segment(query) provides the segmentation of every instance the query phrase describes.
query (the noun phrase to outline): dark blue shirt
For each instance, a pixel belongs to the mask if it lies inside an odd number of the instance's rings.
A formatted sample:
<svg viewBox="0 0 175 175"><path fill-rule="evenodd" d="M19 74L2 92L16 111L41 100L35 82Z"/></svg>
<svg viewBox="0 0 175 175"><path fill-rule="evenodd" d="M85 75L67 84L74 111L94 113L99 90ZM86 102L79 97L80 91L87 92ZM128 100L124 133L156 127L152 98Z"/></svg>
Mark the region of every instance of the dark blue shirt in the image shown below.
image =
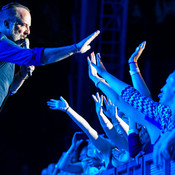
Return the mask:
<svg viewBox="0 0 175 175"><path fill-rule="evenodd" d="M28 49L22 48L7 38L4 34L0 33L0 107L1 107L4 100L7 96L9 91L10 85L12 84L14 76L15 70L15 64L20 65L31 66L29 65L40 66L41 64L41 54L44 48L38 48Z"/></svg>

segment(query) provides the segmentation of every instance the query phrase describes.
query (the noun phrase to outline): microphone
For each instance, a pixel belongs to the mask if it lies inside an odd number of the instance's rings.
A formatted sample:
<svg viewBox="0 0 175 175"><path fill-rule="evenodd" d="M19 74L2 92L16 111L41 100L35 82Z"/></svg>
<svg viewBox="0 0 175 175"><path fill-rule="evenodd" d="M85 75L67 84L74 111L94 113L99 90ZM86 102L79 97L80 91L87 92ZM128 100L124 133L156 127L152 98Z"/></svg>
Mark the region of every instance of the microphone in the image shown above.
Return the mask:
<svg viewBox="0 0 175 175"><path fill-rule="evenodd" d="M23 42L23 48L29 49L29 47L30 43L28 38L25 38ZM30 70L29 69L28 74L29 77L32 76L32 71Z"/></svg>
<svg viewBox="0 0 175 175"><path fill-rule="evenodd" d="M23 42L23 48L29 49L29 47L30 43L28 38L25 38Z"/></svg>

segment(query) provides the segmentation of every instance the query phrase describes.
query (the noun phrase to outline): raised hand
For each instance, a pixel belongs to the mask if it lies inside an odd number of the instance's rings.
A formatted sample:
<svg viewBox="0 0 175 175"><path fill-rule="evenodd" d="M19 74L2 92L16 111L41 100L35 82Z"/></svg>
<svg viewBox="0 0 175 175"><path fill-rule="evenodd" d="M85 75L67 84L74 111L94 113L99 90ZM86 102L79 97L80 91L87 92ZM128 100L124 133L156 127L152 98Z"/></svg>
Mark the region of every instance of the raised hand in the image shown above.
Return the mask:
<svg viewBox="0 0 175 175"><path fill-rule="evenodd" d="M88 66L89 77L96 85L97 83L101 78L97 75L97 73L96 69L92 66L92 61L91 63L92 57L94 60L94 57L91 56L91 61L90 58L88 57L87 56Z"/></svg>
<svg viewBox="0 0 175 175"><path fill-rule="evenodd" d="M60 97L60 100L50 99L51 100L47 102L47 106L48 105L50 109L56 110L60 110L66 112L68 110L69 106L69 105L66 100L62 97Z"/></svg>
<svg viewBox="0 0 175 175"><path fill-rule="evenodd" d="M91 54L91 63L92 65L96 70L99 75L101 75L103 71L106 71L106 67L105 69L103 62L102 64L100 53L97 53L95 57L95 55L93 51Z"/></svg>
<svg viewBox="0 0 175 175"><path fill-rule="evenodd" d="M100 33L100 32L98 29L97 31L93 33L78 43L76 45L77 49L77 53L84 53L90 49L91 48L90 44Z"/></svg>
<svg viewBox="0 0 175 175"><path fill-rule="evenodd" d="M125 163L129 161L130 159L129 152L124 149L118 150L116 148L112 150L112 153L113 157L121 163Z"/></svg>
<svg viewBox="0 0 175 175"><path fill-rule="evenodd" d="M146 45L146 41L143 42L137 47L135 51L131 56L128 61L128 63L137 63L138 60L140 56L145 48Z"/></svg>
<svg viewBox="0 0 175 175"><path fill-rule="evenodd" d="M23 76L23 79L27 79L28 78L28 74L30 74L30 77L35 69L35 66L31 65L33 66L21 66L20 69L20 74L22 78Z"/></svg>
<svg viewBox="0 0 175 175"><path fill-rule="evenodd" d="M75 132L72 138L72 144L75 148L76 150L83 141L83 139L78 140L77 137L79 134L83 134L83 132Z"/></svg>
<svg viewBox="0 0 175 175"><path fill-rule="evenodd" d="M115 119L115 115L117 115L117 107L113 105L110 99L107 100L105 96L103 96L103 99L105 100L103 100L106 107L106 109L104 111L105 115L112 119L112 120Z"/></svg>
<svg viewBox="0 0 175 175"><path fill-rule="evenodd" d="M93 167L99 167L101 164L101 159L97 157L88 157L83 160L86 161L87 165Z"/></svg>
<svg viewBox="0 0 175 175"><path fill-rule="evenodd" d="M97 115L101 115L102 113L103 100L103 96L102 94L100 98L100 96L98 92L97 91L96 95L97 96L93 95L92 96L95 102L96 106L96 111Z"/></svg>

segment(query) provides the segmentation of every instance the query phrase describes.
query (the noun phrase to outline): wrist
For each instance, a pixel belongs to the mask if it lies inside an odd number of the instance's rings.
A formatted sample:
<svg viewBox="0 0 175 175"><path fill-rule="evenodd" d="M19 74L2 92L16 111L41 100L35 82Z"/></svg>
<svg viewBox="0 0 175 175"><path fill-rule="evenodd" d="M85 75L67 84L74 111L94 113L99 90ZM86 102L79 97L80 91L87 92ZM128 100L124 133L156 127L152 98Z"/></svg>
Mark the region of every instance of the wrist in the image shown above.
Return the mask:
<svg viewBox="0 0 175 175"><path fill-rule="evenodd" d="M133 61L128 61L129 66L130 65L133 64L137 64L137 61L131 60Z"/></svg>
<svg viewBox="0 0 175 175"><path fill-rule="evenodd" d="M67 113L70 107L68 106L65 110L66 114Z"/></svg>
<svg viewBox="0 0 175 175"><path fill-rule="evenodd" d="M74 54L80 53L79 52L79 50L76 44L73 45L74 49Z"/></svg>
<svg viewBox="0 0 175 175"><path fill-rule="evenodd" d="M95 86L98 88L99 83L104 82L106 81L102 78L100 78L100 80L99 78L97 82L95 82Z"/></svg>
<svg viewBox="0 0 175 175"><path fill-rule="evenodd" d="M128 131L128 135L132 133L134 133L138 134L138 130L136 129L129 129Z"/></svg>
<svg viewBox="0 0 175 175"><path fill-rule="evenodd" d="M140 72L140 70L137 66L137 68L134 69L136 70L130 70L129 72L131 76Z"/></svg>

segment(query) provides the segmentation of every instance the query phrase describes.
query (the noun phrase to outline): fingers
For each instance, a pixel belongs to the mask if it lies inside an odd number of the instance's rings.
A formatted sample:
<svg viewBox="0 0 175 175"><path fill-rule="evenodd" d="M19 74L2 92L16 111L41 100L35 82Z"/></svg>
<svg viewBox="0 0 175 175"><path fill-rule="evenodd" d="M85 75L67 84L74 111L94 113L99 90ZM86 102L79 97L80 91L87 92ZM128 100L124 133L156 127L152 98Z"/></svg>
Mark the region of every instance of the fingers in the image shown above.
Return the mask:
<svg viewBox="0 0 175 175"><path fill-rule="evenodd" d="M141 43L141 48L144 49L146 45L146 41L145 41Z"/></svg>
<svg viewBox="0 0 175 175"><path fill-rule="evenodd" d="M74 133L76 134L75 135L84 133L82 131L78 131Z"/></svg>
<svg viewBox="0 0 175 175"><path fill-rule="evenodd" d="M92 97L96 103L98 102L97 97L94 95L92 95Z"/></svg>
<svg viewBox="0 0 175 175"><path fill-rule="evenodd" d="M100 104L102 108L103 105L103 95L101 95L101 100L100 98L101 103Z"/></svg>
<svg viewBox="0 0 175 175"><path fill-rule="evenodd" d="M93 98L95 102L99 102L98 101L95 95L92 95Z"/></svg>
<svg viewBox="0 0 175 175"><path fill-rule="evenodd" d="M96 96L99 103L100 101L100 96L98 92L97 91Z"/></svg>
<svg viewBox="0 0 175 175"><path fill-rule="evenodd" d="M103 96L103 99L105 100L103 100L105 104L106 107L108 104L108 102L105 96Z"/></svg>
<svg viewBox="0 0 175 175"><path fill-rule="evenodd" d="M60 95L60 100L65 103L67 103L67 101L61 96Z"/></svg>
<svg viewBox="0 0 175 175"><path fill-rule="evenodd" d="M91 62L95 64L96 64L96 60L95 53L93 51L91 54Z"/></svg>
<svg viewBox="0 0 175 175"><path fill-rule="evenodd" d="M97 31L93 33L86 38L87 41L86 42L87 45L93 41L100 33L100 31L98 29Z"/></svg>

